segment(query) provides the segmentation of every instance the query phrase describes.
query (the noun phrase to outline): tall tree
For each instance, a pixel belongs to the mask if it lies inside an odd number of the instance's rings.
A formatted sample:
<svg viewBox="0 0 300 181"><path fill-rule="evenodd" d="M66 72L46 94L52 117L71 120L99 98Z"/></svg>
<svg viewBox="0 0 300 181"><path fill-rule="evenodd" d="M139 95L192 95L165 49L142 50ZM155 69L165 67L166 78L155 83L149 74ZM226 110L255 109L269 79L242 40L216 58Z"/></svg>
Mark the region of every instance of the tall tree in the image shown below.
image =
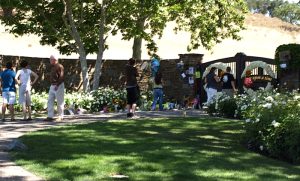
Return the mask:
<svg viewBox="0 0 300 181"><path fill-rule="evenodd" d="M154 1L148 0L134 0L132 1L128 1L124 8L122 19L118 24L125 39L129 39L134 38L133 51L133 57L139 59L141 56L141 50L142 40L146 41L150 54L154 54L158 49L154 40L156 36L159 39L163 35L163 31L166 26L167 22L174 21L178 24L174 31L183 30L191 33L190 45L187 50L195 49L201 46L210 49L214 44L220 42L223 38L231 37L234 39L239 39L238 33L243 27L244 13L247 13L245 2L242 0L221 1L217 0L209 1L205 1L193 0L189 1L171 0L158 0Z"/></svg>
<svg viewBox="0 0 300 181"><path fill-rule="evenodd" d="M284 4L278 7L274 10L274 17L277 17L283 20L284 21L297 25L300 25L300 5L295 3L286 3L288 4Z"/></svg>
<svg viewBox="0 0 300 181"><path fill-rule="evenodd" d="M253 13L258 13L271 15L269 16L273 17L273 13L274 9L285 3L289 3L282 0L246 0L249 10Z"/></svg>
<svg viewBox="0 0 300 181"><path fill-rule="evenodd" d="M87 69L86 54L89 52L93 52L93 49L84 45L81 34L88 34L88 30L79 28L82 23L88 23L83 19L85 18L78 16L84 12L89 12L89 9L84 2L78 3L74 10L73 8L74 4L69 0L58 1L16 0L8 0L9 3L1 4L2 7L8 6L16 8L16 14L12 17L7 18L7 17L2 18L3 23L11 28L7 30L17 36L21 36L25 34L38 34L41 38L40 43L43 45L47 44L55 47L63 54L70 54L74 52L78 53L79 55L81 65L83 81L83 87L85 91L88 90L89 85L89 81ZM77 13L77 15L73 14ZM92 13L90 13L91 17Z"/></svg>
<svg viewBox="0 0 300 181"><path fill-rule="evenodd" d="M94 74L93 88L97 89L99 85L99 77L101 70L102 59L105 46L105 41L107 33L110 29L110 23L114 21L118 18L117 14L107 16L101 3L100 4L95 0L81 0L77 1L71 0L46 1L32 0L10 0L8 1L0 1L0 5L3 7L14 7L16 10L16 14L12 17L2 17L3 23L9 27L8 30L15 35L20 36L30 33L39 35L41 38L40 42L42 45L47 44L57 48L62 54L78 53L80 61L83 81L83 90L87 92L90 88L86 57L90 53L99 53L96 63L96 69ZM110 21L103 19L105 17ZM112 10L110 13L114 13Z"/></svg>

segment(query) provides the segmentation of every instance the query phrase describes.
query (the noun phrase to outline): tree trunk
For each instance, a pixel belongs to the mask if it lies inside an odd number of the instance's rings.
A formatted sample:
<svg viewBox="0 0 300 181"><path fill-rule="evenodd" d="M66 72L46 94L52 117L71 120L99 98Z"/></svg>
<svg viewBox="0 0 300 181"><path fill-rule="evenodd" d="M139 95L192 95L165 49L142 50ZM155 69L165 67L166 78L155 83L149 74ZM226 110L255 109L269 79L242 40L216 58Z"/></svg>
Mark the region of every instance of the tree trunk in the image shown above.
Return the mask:
<svg viewBox="0 0 300 181"><path fill-rule="evenodd" d="M83 49L84 50L79 50L79 56L80 54L79 58L81 67L82 74L81 72L82 76L83 86L83 90L84 92L88 92L90 91L89 82L89 78L87 65L86 54L85 50Z"/></svg>
<svg viewBox="0 0 300 181"><path fill-rule="evenodd" d="M142 39L138 37L135 37L134 40L132 50L133 48L133 53L132 58L136 59L137 60L141 60L142 48Z"/></svg>
<svg viewBox="0 0 300 181"><path fill-rule="evenodd" d="M133 48L132 46L133 51L132 58L135 58L137 60L141 60L142 50L142 38L140 37L135 37L134 39ZM142 30L144 30L145 18L140 18L137 22L137 27L135 28Z"/></svg>
<svg viewBox="0 0 300 181"><path fill-rule="evenodd" d="M100 18L101 18L100 22L99 39L98 50L96 62L94 73L93 84L93 90L97 90L99 87L100 75L101 77L102 71L102 64L104 48L104 28L106 21L106 0L103 0L103 2L101 6L101 13Z"/></svg>
<svg viewBox="0 0 300 181"><path fill-rule="evenodd" d="M65 10L65 11L62 18L63 18L64 23L68 30L71 36L72 36L76 43L77 47L77 51L80 57L79 58L81 65L82 74L83 84L83 90L84 92L88 92L90 90L89 85L89 78L88 74L86 57L86 53L84 45L81 40L81 38L74 21L72 11L72 4L70 0L64 0ZM63 17L66 16L68 17L68 21ZM69 25L68 23L69 21Z"/></svg>

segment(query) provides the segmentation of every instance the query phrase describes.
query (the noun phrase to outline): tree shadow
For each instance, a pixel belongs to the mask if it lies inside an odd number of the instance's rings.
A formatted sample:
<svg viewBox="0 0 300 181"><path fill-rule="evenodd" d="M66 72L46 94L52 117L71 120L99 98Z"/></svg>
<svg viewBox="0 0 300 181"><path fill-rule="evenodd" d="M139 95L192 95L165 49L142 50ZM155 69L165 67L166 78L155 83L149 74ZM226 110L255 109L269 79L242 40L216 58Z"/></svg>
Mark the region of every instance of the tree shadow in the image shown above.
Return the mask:
<svg viewBox="0 0 300 181"><path fill-rule="evenodd" d="M292 180L300 179L300 167L290 165L286 163L271 159L248 151L240 143L240 139L243 134L241 121L229 120L192 118L187 119L179 118L173 119L159 119L155 120L151 119L135 120L115 120L104 122L97 122L85 125L74 125L35 132L22 137L23 142L29 147L28 151L14 153L16 159L41 165L41 169L48 168L59 175L49 176L48 179L53 180L60 178L71 180L75 180L82 176L92 175L96 178L102 177L108 179L108 175L100 177L97 168L101 163L115 165L114 169L118 172L129 176L130 180L234 180L248 179L261 180L281 180L289 178ZM55 166L53 163L63 160L77 160L86 158L95 158L94 162L87 166L80 165L60 168ZM110 159L105 163L102 159ZM252 175L249 179L249 171Z"/></svg>

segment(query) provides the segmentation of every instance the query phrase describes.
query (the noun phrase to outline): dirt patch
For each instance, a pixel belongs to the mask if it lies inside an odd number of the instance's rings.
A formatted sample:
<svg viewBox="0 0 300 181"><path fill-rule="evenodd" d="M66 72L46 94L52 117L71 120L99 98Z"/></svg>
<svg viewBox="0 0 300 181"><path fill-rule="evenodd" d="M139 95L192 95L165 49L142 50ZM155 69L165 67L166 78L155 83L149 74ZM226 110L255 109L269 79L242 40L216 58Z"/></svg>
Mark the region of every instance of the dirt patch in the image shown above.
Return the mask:
<svg viewBox="0 0 300 181"><path fill-rule="evenodd" d="M265 16L261 14L248 14L247 16L246 14L245 25L248 26L257 26L262 27L275 29L275 30L291 32L291 33L300 32L300 26L295 25L285 22L278 18L274 18Z"/></svg>

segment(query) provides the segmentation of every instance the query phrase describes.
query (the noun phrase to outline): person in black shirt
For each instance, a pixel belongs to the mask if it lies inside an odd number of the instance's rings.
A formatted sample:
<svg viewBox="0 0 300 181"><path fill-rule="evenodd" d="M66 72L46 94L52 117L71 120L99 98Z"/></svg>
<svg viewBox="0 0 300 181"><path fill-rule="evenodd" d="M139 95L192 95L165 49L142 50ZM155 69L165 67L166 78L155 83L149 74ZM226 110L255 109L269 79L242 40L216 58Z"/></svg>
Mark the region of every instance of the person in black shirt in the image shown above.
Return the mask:
<svg viewBox="0 0 300 181"><path fill-rule="evenodd" d="M225 72L221 78L222 86L222 92L223 92L230 96L231 97L233 97L233 95L237 90L235 86L235 81L234 76L230 73L231 71L231 67L227 67L226 70L226 74Z"/></svg>
<svg viewBox="0 0 300 181"><path fill-rule="evenodd" d="M131 57L128 61L128 63L126 66L125 70L126 82L127 100L127 112L128 110L127 116L128 118L137 117L135 114L136 106L137 106L138 94L138 85L137 81L138 73L137 68L133 65L135 65L136 60L132 58Z"/></svg>
<svg viewBox="0 0 300 181"><path fill-rule="evenodd" d="M219 77L215 74L216 68L217 67L212 67L210 70L210 71L205 78L205 83L207 84L206 88L207 96L207 104L209 105L213 99L213 98L216 94L217 92L218 82L220 82L220 81Z"/></svg>

